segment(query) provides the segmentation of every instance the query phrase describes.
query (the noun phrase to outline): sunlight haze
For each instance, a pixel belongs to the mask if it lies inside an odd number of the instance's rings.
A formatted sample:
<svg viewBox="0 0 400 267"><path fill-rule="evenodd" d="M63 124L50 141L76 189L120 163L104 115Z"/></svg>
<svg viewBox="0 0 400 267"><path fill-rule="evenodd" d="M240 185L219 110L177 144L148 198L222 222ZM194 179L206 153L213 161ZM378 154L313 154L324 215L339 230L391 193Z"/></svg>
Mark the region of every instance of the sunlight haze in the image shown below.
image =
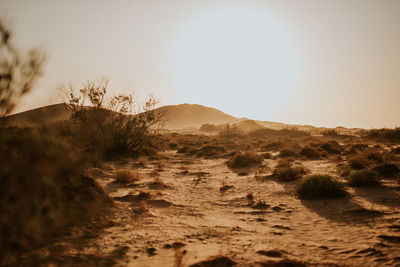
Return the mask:
<svg viewBox="0 0 400 267"><path fill-rule="evenodd" d="M78 86L89 79L96 79L106 76L110 78L112 92L129 92L134 91L139 100L152 92L160 101L160 105L189 103L210 106L237 117L297 124L334 127L339 125L347 127L392 127L400 125L400 1L393 0L377 1L370 0L334 1L305 0L299 1L185 1L181 0L161 1L102 1L0 0L0 15L6 18L14 31L16 44L23 49L38 46L46 50L49 57L44 76L30 95L25 96L14 112L18 112L62 101L57 86L70 82Z"/></svg>

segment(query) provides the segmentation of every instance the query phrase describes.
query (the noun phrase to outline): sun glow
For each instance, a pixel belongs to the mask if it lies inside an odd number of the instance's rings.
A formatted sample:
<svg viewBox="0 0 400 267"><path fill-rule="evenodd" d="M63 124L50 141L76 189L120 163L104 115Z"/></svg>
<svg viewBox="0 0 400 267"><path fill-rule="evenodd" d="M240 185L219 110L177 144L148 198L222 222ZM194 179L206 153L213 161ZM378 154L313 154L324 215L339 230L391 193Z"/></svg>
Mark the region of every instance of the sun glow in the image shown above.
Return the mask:
<svg viewBox="0 0 400 267"><path fill-rule="evenodd" d="M295 46L283 24L266 9L243 5L223 5L210 8L195 16L191 15L184 25L174 45L173 58L173 70L180 102L196 103L219 108L226 112L234 115L262 119L267 119L273 114L279 111L288 102L298 74L298 61Z"/></svg>

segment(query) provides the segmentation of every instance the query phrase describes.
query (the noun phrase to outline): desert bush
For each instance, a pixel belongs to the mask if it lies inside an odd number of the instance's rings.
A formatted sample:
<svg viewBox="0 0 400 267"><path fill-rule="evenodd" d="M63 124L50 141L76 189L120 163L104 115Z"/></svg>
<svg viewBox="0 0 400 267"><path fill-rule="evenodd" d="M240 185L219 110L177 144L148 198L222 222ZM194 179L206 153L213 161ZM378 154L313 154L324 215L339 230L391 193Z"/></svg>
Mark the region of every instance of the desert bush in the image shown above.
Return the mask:
<svg viewBox="0 0 400 267"><path fill-rule="evenodd" d="M227 151L225 147L224 146L212 145L205 145L195 152L195 153L197 156L206 157L214 157L219 156L223 153L226 153Z"/></svg>
<svg viewBox="0 0 400 267"><path fill-rule="evenodd" d="M312 148L307 147L300 149L300 155L304 156L309 159L320 159L320 155L319 152Z"/></svg>
<svg viewBox="0 0 400 267"><path fill-rule="evenodd" d="M292 150L288 149L285 149L281 150L278 156L282 158L291 157L296 157L298 156L297 153Z"/></svg>
<svg viewBox="0 0 400 267"><path fill-rule="evenodd" d="M364 155L360 154L358 154L351 156L347 157L347 161L348 161L351 168L355 170L367 169L371 164L371 160L369 159Z"/></svg>
<svg viewBox="0 0 400 267"><path fill-rule="evenodd" d="M262 164L263 160L263 157L254 152L253 152L248 151L244 153L240 152L235 153L233 157L232 158L228 160L227 165L231 168L241 168L250 167Z"/></svg>
<svg viewBox="0 0 400 267"><path fill-rule="evenodd" d="M348 179L348 184L351 186L356 187L367 186L376 185L380 184L380 177L378 173L374 171L370 170L356 170L358 171L353 171L350 175Z"/></svg>
<svg viewBox="0 0 400 267"><path fill-rule="evenodd" d="M109 200L103 191L92 178L84 174L88 164L85 155L78 151L62 138L55 137L37 130L29 129L8 128L0 130L0 261L30 250L42 244L59 233L65 227L74 224L83 223L91 217L103 211Z"/></svg>
<svg viewBox="0 0 400 267"><path fill-rule="evenodd" d="M376 166L373 170L377 172L380 175L386 177L391 177L396 176L399 172L400 174L400 170L395 164L391 163L383 163L385 164L380 164Z"/></svg>
<svg viewBox="0 0 400 267"><path fill-rule="evenodd" d="M301 177L301 175L305 174L306 172L304 168L300 167L276 167L273 172L273 176L275 177L279 180L285 182L292 181L297 179Z"/></svg>
<svg viewBox="0 0 400 267"><path fill-rule="evenodd" d="M396 127L392 129L387 128L375 129L365 130L361 130L359 133L361 137L368 139L372 139L380 141L399 142L400 142L400 127Z"/></svg>
<svg viewBox="0 0 400 267"><path fill-rule="evenodd" d="M253 137L262 137L266 138L277 137L284 137L293 138L310 136L310 133L305 131L299 130L298 128L294 127L289 127L279 130L277 130L268 128L256 130L249 133L248 132L248 136Z"/></svg>
<svg viewBox="0 0 400 267"><path fill-rule="evenodd" d="M278 160L276 167L278 168L279 167L290 167L292 166L292 162L294 161L287 159L282 159Z"/></svg>
<svg viewBox="0 0 400 267"><path fill-rule="evenodd" d="M139 172L135 171L126 170L122 170L115 173L114 178L116 182L123 183L132 183L137 181L140 180L141 176Z"/></svg>
<svg viewBox="0 0 400 267"><path fill-rule="evenodd" d="M20 51L13 42L13 31L7 27L4 21L0 20L0 118L10 113L14 109L17 102L21 96L29 92L33 88L37 81L42 75L43 70L46 57L42 50L37 48L29 50L28 53Z"/></svg>
<svg viewBox="0 0 400 267"><path fill-rule="evenodd" d="M87 148L98 152L104 155L111 155L137 152L138 148L146 143L151 133L151 127L161 122L163 117L162 113L154 109L157 102L154 97L150 95L143 105L135 105L132 95L121 94L110 98L107 105L105 100L108 84L108 79L103 79L97 82L89 82L82 87L78 92L71 86L62 88L66 95L66 103L68 107L72 112L72 119L75 124L75 132L73 136L78 142L87 146ZM85 105L90 103L90 107Z"/></svg>
<svg viewBox="0 0 400 267"><path fill-rule="evenodd" d="M289 127L279 130L280 135L281 135L285 137L305 137L310 136L310 133L299 129L300 128L294 127Z"/></svg>
<svg viewBox="0 0 400 267"><path fill-rule="evenodd" d="M282 148L282 144L278 142L273 142L266 144L262 146L261 145L261 150L264 151L276 151Z"/></svg>
<svg viewBox="0 0 400 267"><path fill-rule="evenodd" d="M363 151L367 149L368 148L368 144L358 143L359 144L355 144L351 145L351 146L348 152L346 153L353 154L354 154L360 151Z"/></svg>
<svg viewBox="0 0 400 267"><path fill-rule="evenodd" d="M321 131L321 134L326 137L337 137L341 136L340 131L336 129L329 129Z"/></svg>
<svg viewBox="0 0 400 267"><path fill-rule="evenodd" d="M348 154L347 159L351 167L356 170L361 169L366 169L374 165L381 164L385 161L384 156L383 154L370 148L366 148L361 151L358 151L354 153Z"/></svg>
<svg viewBox="0 0 400 267"><path fill-rule="evenodd" d="M340 144L335 141L329 141L331 142L322 143L320 146L320 148L327 152L331 154L341 154L341 148Z"/></svg>
<svg viewBox="0 0 400 267"><path fill-rule="evenodd" d="M244 131L242 130L238 127L229 123L226 123L218 132L219 136L223 138L228 138L239 137L244 135Z"/></svg>
<svg viewBox="0 0 400 267"><path fill-rule="evenodd" d="M344 196L346 193L343 183L336 180L332 177L328 175L311 175L297 185L296 190L300 198L304 199L327 198L334 198Z"/></svg>

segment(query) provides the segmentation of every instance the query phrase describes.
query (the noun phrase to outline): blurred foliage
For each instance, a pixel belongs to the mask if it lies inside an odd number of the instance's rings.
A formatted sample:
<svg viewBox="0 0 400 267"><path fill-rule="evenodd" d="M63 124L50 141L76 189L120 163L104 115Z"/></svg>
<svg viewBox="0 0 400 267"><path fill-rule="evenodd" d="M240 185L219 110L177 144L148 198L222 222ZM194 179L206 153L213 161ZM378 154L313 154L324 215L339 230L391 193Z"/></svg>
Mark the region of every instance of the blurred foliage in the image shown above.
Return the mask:
<svg viewBox="0 0 400 267"><path fill-rule="evenodd" d="M42 76L44 64L46 60L45 54L42 50L37 48L29 50L27 53L22 52L12 43L13 34L4 21L0 20L0 117L7 115L14 109L17 102L21 96L29 92L34 86L39 78Z"/></svg>
<svg viewBox="0 0 400 267"><path fill-rule="evenodd" d="M0 208L1 212L0 219L0 260L29 250L41 244L56 234L65 227L73 224L85 222L85 219L103 210L107 198L105 194L92 178L85 174L88 164L86 157L62 138L54 136L44 129L0 128Z"/></svg>

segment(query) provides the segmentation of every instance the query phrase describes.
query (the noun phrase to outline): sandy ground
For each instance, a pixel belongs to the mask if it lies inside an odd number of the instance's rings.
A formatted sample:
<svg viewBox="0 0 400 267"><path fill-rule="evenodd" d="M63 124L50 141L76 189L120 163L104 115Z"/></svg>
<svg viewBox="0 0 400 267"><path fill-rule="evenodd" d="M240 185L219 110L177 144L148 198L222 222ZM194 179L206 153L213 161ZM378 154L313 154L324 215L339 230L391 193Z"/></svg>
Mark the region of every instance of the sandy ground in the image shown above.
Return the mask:
<svg viewBox="0 0 400 267"><path fill-rule="evenodd" d="M144 167L134 162L114 163L114 170L94 169L93 173L115 202L114 212L100 221L93 220L92 225L73 228L49 245L24 256L20 264L31 264L47 266L69 265L78 266L187 266L204 261L214 256L225 256L218 262L227 264L197 265L202 266L229 266L229 260L241 266L400 266L400 189L396 183L387 179L382 186L358 189L348 189L350 197L327 200L299 200L295 193L295 182L281 183L269 177L277 161L266 159L263 166L244 175L239 175L227 167L224 159L207 159L179 154L172 150L160 153L160 160L150 160ZM314 173L330 174L336 176L336 164L326 160L296 161ZM115 170L131 169L139 172L142 177L138 182L129 185L116 183L113 178ZM157 175L154 171L160 163L163 169ZM223 183L227 185L223 191L219 190ZM254 199L247 196L250 192Z"/></svg>

